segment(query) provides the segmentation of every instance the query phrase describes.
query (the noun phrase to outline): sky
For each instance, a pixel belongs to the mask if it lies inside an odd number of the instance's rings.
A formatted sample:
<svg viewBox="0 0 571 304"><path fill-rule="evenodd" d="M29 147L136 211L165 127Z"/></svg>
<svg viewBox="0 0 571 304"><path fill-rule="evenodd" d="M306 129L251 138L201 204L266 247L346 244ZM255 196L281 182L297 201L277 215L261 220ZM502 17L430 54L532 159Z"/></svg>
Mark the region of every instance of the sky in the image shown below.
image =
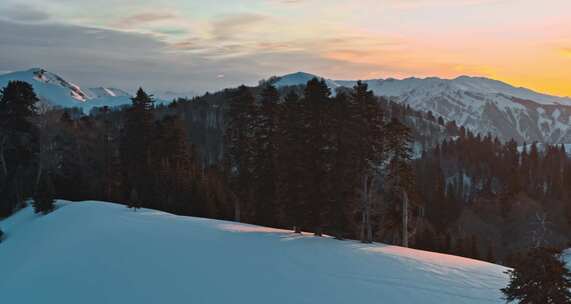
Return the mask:
<svg viewBox="0 0 571 304"><path fill-rule="evenodd" d="M562 96L571 96L571 1L564 0L299 0L21 0L0 0L0 73L37 67L46 68L84 86L114 86L130 90L138 87L179 92L203 92L243 84L254 84L261 79L293 72L303 71L334 79L354 79L424 77L453 78L462 75L489 77L542 92Z"/></svg>

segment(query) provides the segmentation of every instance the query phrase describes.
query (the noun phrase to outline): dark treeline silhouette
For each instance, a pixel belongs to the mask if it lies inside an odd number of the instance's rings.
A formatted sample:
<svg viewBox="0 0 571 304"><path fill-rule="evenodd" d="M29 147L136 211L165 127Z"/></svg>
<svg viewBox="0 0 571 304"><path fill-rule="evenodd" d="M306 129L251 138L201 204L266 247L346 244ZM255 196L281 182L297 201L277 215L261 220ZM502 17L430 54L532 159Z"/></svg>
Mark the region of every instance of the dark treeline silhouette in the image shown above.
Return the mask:
<svg viewBox="0 0 571 304"><path fill-rule="evenodd" d="M54 109L38 114L35 105L37 99L28 83L12 82L2 92L0 109L0 217L8 215L22 207L26 199L35 197L41 213L51 211L50 197L72 200L98 200L119 202L134 208L152 208L178 214L239 221L344 238L358 239L364 242L380 241L509 264L510 254L538 242L568 243L571 214L569 203L571 164L562 146L529 145L519 151L516 142L501 143L493 137L476 135L431 113L412 110L409 106L374 96L364 83L332 93L323 80L313 79L304 86L275 89L269 80L254 88L243 86L187 100L180 99L167 106L154 106L153 97L139 89L130 107L119 109L99 108L86 115L75 109Z"/></svg>
<svg viewBox="0 0 571 304"><path fill-rule="evenodd" d="M416 205L412 202L403 210L403 195L413 190L410 142L410 130L395 117L388 122L380 103L367 88L367 84L359 83L350 91L339 92L334 98L323 80L312 79L299 95L294 91L289 91L281 101L277 90L271 85L264 85L258 99L246 86L239 87L231 96L227 120L225 167L233 201L235 220L244 221L314 232L317 236L323 233L334 235L338 238L359 238L365 242L372 242L374 233L380 239L388 239L399 244L406 244L409 232L403 221L414 223ZM384 193L392 194L382 201Z"/></svg>

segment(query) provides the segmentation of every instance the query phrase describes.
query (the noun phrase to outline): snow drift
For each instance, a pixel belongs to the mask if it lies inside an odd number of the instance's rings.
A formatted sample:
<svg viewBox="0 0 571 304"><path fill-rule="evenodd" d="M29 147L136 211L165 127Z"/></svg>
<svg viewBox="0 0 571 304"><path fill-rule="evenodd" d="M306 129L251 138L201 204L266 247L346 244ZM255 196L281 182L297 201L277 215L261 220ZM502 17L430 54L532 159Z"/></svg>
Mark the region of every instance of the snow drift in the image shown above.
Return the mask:
<svg viewBox="0 0 571 304"><path fill-rule="evenodd" d="M27 208L0 223L7 235L0 247L0 294L3 303L285 303L435 303L503 303L499 289L508 282L503 267L474 260L380 244L366 245L355 242L293 234L288 231L230 222L178 216L146 209L135 212L122 205L99 202L74 203L59 201L57 210L45 216L34 215L31 208Z"/></svg>

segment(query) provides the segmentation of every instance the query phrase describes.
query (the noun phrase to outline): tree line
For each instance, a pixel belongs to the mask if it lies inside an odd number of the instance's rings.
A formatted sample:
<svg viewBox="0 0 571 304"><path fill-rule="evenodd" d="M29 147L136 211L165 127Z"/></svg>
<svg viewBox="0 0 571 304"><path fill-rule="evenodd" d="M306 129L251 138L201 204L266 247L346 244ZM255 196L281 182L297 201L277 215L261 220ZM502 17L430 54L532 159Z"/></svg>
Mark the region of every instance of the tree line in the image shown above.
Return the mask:
<svg viewBox="0 0 571 304"><path fill-rule="evenodd" d="M325 233L341 238L358 238L365 242L382 239L405 245L414 229L414 220L420 207L412 194L414 179L411 163L411 129L395 118L388 120L378 100L364 83L358 83L350 90L333 95L324 80L315 78L308 82L301 95L291 90L282 99L276 88L269 84L264 85L259 96L254 96L249 88L241 86L233 94L230 100L227 121L224 167L233 197L235 219L293 229L297 232L311 231L318 235Z"/></svg>
<svg viewBox="0 0 571 304"><path fill-rule="evenodd" d="M506 255L524 245L511 246L524 237L519 235L515 240L491 240L482 232L462 228L471 219L464 216L486 207L487 216L510 218L522 194L545 205L551 216L566 216L571 224L571 209L568 202L571 166L563 147L531 145L520 147L514 142L503 143L489 135L478 135L443 119L373 95L364 83L332 93L323 80L313 79L304 86L278 89L267 82L257 87L239 87L189 100L178 100L167 107L154 105L152 96L139 89L130 107L119 109L100 108L88 115L74 109L53 109L39 114L35 106L37 98L28 84L13 81L2 92L0 129L0 216L6 216L23 206L27 198L51 192L52 197L73 200L98 200L120 202L136 208L145 207L179 214L239 221L358 240L366 242L379 241L506 263ZM566 229L566 223L555 221L551 228ZM496 222L493 229L501 229L502 222Z"/></svg>

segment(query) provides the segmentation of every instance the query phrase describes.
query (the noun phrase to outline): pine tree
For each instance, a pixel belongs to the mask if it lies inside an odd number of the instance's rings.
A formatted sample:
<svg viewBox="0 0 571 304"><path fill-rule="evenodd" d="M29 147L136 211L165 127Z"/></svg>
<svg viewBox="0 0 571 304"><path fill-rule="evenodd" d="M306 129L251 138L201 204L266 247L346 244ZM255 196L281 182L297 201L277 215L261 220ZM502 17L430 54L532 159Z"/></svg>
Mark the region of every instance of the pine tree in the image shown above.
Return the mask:
<svg viewBox="0 0 571 304"><path fill-rule="evenodd" d="M152 176L151 167L152 160L151 149L151 141L153 137L153 115L152 111L154 102L153 98L140 88L132 99L132 105L127 112L126 121L121 143L121 161L124 167L125 177L130 194L134 189L138 196L138 200L140 204L150 203L151 193L148 192L152 190L151 183Z"/></svg>
<svg viewBox="0 0 571 304"><path fill-rule="evenodd" d="M304 210L306 206L307 199L302 192L303 185L301 177L304 171L304 157L305 149L303 140L304 132L304 122L302 118L303 109L304 105L297 94L291 90L285 97L278 121L278 143L277 154L278 176L277 187L279 204L283 209L279 211L287 226L292 227L295 232L301 232L303 226L307 224L304 220Z"/></svg>
<svg viewBox="0 0 571 304"><path fill-rule="evenodd" d="M373 225L374 217L377 216L379 203L377 202L379 190L380 169L385 158L384 141L384 114L374 96L372 91L368 89L368 85L359 81L354 87L351 96L351 102L352 110L347 112L351 115L350 124L351 134L348 135L354 139L351 143L351 148L355 150L349 157L356 159L352 165L355 167L356 175L355 180L359 183L355 186L359 189L360 194L359 201L357 205L361 220L360 229L360 238L362 242L369 243L373 241ZM353 184L348 186L355 187Z"/></svg>
<svg viewBox="0 0 571 304"><path fill-rule="evenodd" d="M52 181L50 172L44 172L41 177L38 187L34 196L33 206L36 213L46 214L54 210L55 207L54 202L54 187Z"/></svg>
<svg viewBox="0 0 571 304"><path fill-rule="evenodd" d="M411 164L412 153L411 146L412 140L410 128L403 124L398 120L393 118L389 124L385 127L386 133L386 148L389 154L389 161L387 177L389 187L391 204L388 205L387 218L390 223L399 223L393 226L393 241L407 247L409 234L411 227L408 225L412 222L411 215L414 214L414 206L410 200L414 187L414 173Z"/></svg>
<svg viewBox="0 0 571 304"><path fill-rule="evenodd" d="M329 165L328 161L330 156L331 150L329 150L330 138L328 133L327 118L328 112L330 105L330 90L323 79L314 78L308 82L304 91L304 110L303 117L304 125L303 142L306 147L304 161L304 168L303 183L304 187L302 191L307 198L308 207L308 216L315 235L320 236L322 235L324 223L324 216L327 212L329 206L331 192L328 191L329 175Z"/></svg>
<svg viewBox="0 0 571 304"><path fill-rule="evenodd" d="M234 204L234 218L237 222L242 220L242 211L252 212L247 204L251 201L252 195L251 183L254 154L254 134L256 111L255 104L255 100L249 88L245 86L241 86L232 93L227 118L225 133L225 165L228 177L228 182L232 193Z"/></svg>
<svg viewBox="0 0 571 304"><path fill-rule="evenodd" d="M37 166L39 149L38 129L31 119L36 116L36 104L39 100L30 84L20 81L10 81L6 87L1 91L0 106L0 217L9 215L13 210L22 204L25 196L32 194L32 183L24 183L25 178L34 179L31 174L33 166Z"/></svg>
<svg viewBox="0 0 571 304"><path fill-rule="evenodd" d="M256 186L255 192L254 213L255 219L257 223L265 225L270 225L276 214L276 182L277 132L278 108L279 94L275 87L268 85L263 90L261 94L261 104L260 108L256 113L254 131L255 159L253 162L253 181Z"/></svg>
<svg viewBox="0 0 571 304"><path fill-rule="evenodd" d="M338 239L342 239L347 235L348 231L350 212L350 204L356 197L355 191L357 187L356 163L355 151L356 146L355 139L358 138L351 128L351 106L348 95L340 91L332 101L332 107L329 122L329 130L332 142L331 146L332 152L331 159L332 169L330 170L332 207L328 209L328 230Z"/></svg>
<svg viewBox="0 0 571 304"><path fill-rule="evenodd" d="M571 273L566 267L559 250L544 248L534 248L516 262L514 269L506 272L510 277L509 286L500 290L504 293L505 298L508 303L516 301L529 304L541 303L564 304L571 303Z"/></svg>

